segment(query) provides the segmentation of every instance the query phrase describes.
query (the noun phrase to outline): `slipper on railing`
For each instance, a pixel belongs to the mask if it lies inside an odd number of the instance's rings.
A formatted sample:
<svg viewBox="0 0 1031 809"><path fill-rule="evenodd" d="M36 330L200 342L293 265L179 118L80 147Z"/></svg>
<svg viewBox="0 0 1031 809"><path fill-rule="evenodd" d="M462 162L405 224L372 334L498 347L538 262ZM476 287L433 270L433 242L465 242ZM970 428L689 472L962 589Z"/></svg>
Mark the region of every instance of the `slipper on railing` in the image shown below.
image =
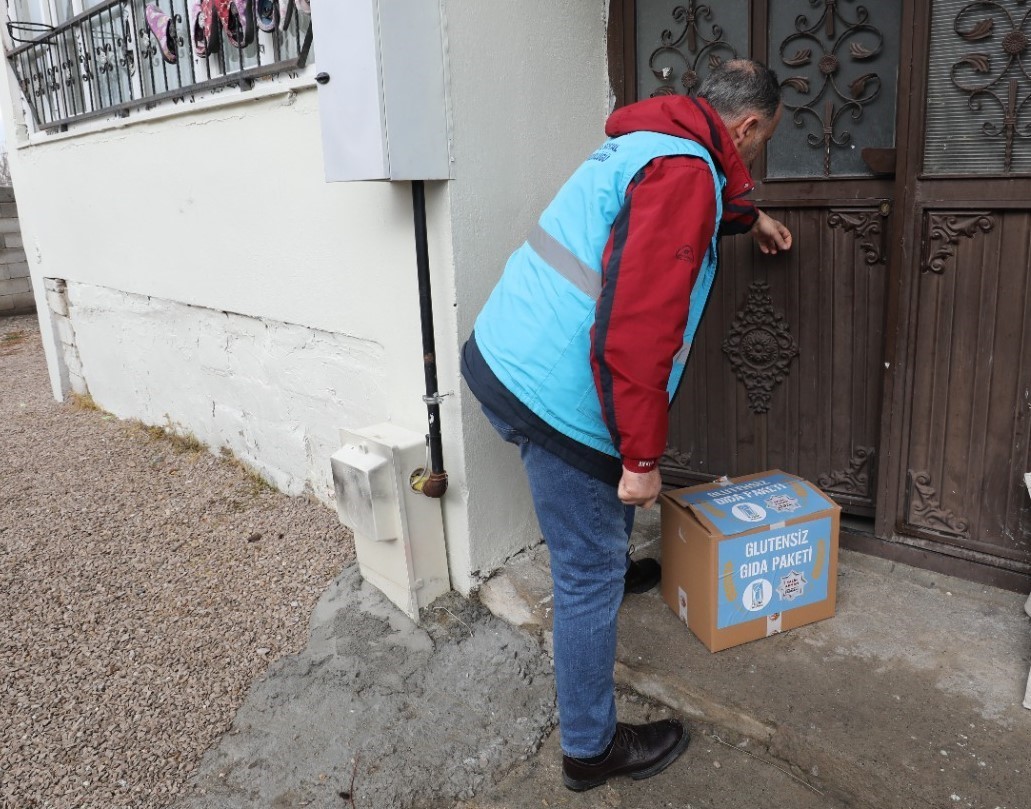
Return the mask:
<svg viewBox="0 0 1031 809"><path fill-rule="evenodd" d="M255 34L255 24L252 4L251 0L215 0L215 7L219 21L232 45L239 48L247 47L253 42Z"/></svg>
<svg viewBox="0 0 1031 809"><path fill-rule="evenodd" d="M190 31L194 51L198 57L203 58L217 52L220 48L221 37L214 6L214 0L200 0L192 5L190 9Z"/></svg>
<svg viewBox="0 0 1031 809"><path fill-rule="evenodd" d="M159 49L165 61L170 64L176 64L178 60L178 49L177 34L173 19L153 2L145 7L145 18L148 27L156 39Z"/></svg>
<svg viewBox="0 0 1031 809"><path fill-rule="evenodd" d="M255 21L258 29L264 32L272 32L276 30L278 26L279 16L279 5L278 0L254 0L254 9Z"/></svg>

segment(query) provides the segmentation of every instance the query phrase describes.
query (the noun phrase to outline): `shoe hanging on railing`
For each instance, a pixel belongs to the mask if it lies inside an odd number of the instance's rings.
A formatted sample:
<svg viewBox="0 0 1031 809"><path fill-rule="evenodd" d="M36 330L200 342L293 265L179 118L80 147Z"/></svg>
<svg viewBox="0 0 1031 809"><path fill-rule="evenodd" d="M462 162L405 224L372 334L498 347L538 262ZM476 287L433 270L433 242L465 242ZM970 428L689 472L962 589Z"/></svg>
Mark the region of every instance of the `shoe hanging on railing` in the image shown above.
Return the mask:
<svg viewBox="0 0 1031 809"><path fill-rule="evenodd" d="M215 0L215 7L219 21L229 41L234 47L241 48L247 47L253 42L255 34L255 23L253 6L251 0Z"/></svg>
<svg viewBox="0 0 1031 809"><path fill-rule="evenodd" d="M154 3L149 3L145 9L145 18L149 29L153 35L164 60L170 64L176 64L178 60L178 40L175 26L171 17L163 11Z"/></svg>
<svg viewBox="0 0 1031 809"><path fill-rule="evenodd" d="M254 13L256 25L258 29L264 32L273 32L279 27L279 4L278 0L254 0Z"/></svg>
<svg viewBox="0 0 1031 809"><path fill-rule="evenodd" d="M213 0L200 0L192 5L190 9L190 31L194 51L198 57L204 58L219 51L221 39Z"/></svg>

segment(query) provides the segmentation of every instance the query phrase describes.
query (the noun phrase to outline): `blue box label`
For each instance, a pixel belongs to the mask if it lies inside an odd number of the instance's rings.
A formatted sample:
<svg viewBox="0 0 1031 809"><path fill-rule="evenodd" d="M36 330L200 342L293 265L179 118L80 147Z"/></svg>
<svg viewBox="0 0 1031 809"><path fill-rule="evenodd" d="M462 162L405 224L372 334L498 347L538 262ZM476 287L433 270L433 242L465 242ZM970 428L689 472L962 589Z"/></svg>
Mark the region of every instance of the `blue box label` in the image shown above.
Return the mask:
<svg viewBox="0 0 1031 809"><path fill-rule="evenodd" d="M831 505L805 481L783 473L774 473L763 477L702 491L690 491L679 494L676 499L683 505L691 507L708 518L722 536L732 536L758 527L809 516L827 510Z"/></svg>
<svg viewBox="0 0 1031 809"><path fill-rule="evenodd" d="M717 627L721 629L822 601L828 597L828 578L833 521L829 516L809 522L744 536L721 540L718 544L718 596Z"/></svg>

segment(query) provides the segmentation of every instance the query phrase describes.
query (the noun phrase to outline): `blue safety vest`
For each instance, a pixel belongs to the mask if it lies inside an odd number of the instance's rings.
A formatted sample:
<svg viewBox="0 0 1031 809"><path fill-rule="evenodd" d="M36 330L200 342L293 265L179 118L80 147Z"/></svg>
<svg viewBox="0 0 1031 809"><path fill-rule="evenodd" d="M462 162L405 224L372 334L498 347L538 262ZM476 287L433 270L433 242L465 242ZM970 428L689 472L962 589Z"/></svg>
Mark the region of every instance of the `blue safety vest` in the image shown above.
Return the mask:
<svg viewBox="0 0 1031 809"><path fill-rule="evenodd" d="M524 244L512 254L499 281L475 323L475 339L483 357L500 382L529 409L556 430L581 443L614 456L618 455L603 419L590 362L590 334L601 289L601 258L630 182L640 170L656 157L683 155L703 158L711 171L715 189L717 231L722 215L722 191L726 182L706 148L693 140L640 130L610 140L588 158L559 191ZM690 298L682 349L675 356L666 388L671 398L678 385L715 275L718 243L714 233Z"/></svg>

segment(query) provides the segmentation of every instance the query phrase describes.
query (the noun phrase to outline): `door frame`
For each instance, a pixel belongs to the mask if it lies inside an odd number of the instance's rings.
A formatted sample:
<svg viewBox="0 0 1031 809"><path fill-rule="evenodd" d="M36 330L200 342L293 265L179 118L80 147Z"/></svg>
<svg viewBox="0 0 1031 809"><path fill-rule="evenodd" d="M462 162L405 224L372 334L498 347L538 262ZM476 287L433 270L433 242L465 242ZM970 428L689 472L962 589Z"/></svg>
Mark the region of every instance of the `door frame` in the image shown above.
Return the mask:
<svg viewBox="0 0 1031 809"><path fill-rule="evenodd" d="M1031 574L1001 567L985 554L953 548L903 533L895 518L900 506L904 462L900 449L905 438L913 369L908 352L913 339L914 274L906 270L919 262L922 236L922 220L919 181L924 155L923 131L925 122L932 0L901 0L902 8L896 117L896 170L893 192L894 213L887 269L887 295L883 353L882 400L873 532L845 523L840 530L842 547L937 572L1022 592L1031 589ZM609 0L608 53L610 86L617 108L636 99L636 0ZM751 51L767 58L765 41L768 4L762 0L749 0ZM971 206L1000 208L1028 206L1015 191L995 199L976 198L978 179L970 179ZM791 198L821 196L820 181L804 183L793 182ZM775 182L762 184L763 195L772 206L789 200L777 193ZM869 193L861 181L854 188L855 199L868 199ZM758 176L765 175L765 156L755 171ZM834 204L849 204L850 193Z"/></svg>

